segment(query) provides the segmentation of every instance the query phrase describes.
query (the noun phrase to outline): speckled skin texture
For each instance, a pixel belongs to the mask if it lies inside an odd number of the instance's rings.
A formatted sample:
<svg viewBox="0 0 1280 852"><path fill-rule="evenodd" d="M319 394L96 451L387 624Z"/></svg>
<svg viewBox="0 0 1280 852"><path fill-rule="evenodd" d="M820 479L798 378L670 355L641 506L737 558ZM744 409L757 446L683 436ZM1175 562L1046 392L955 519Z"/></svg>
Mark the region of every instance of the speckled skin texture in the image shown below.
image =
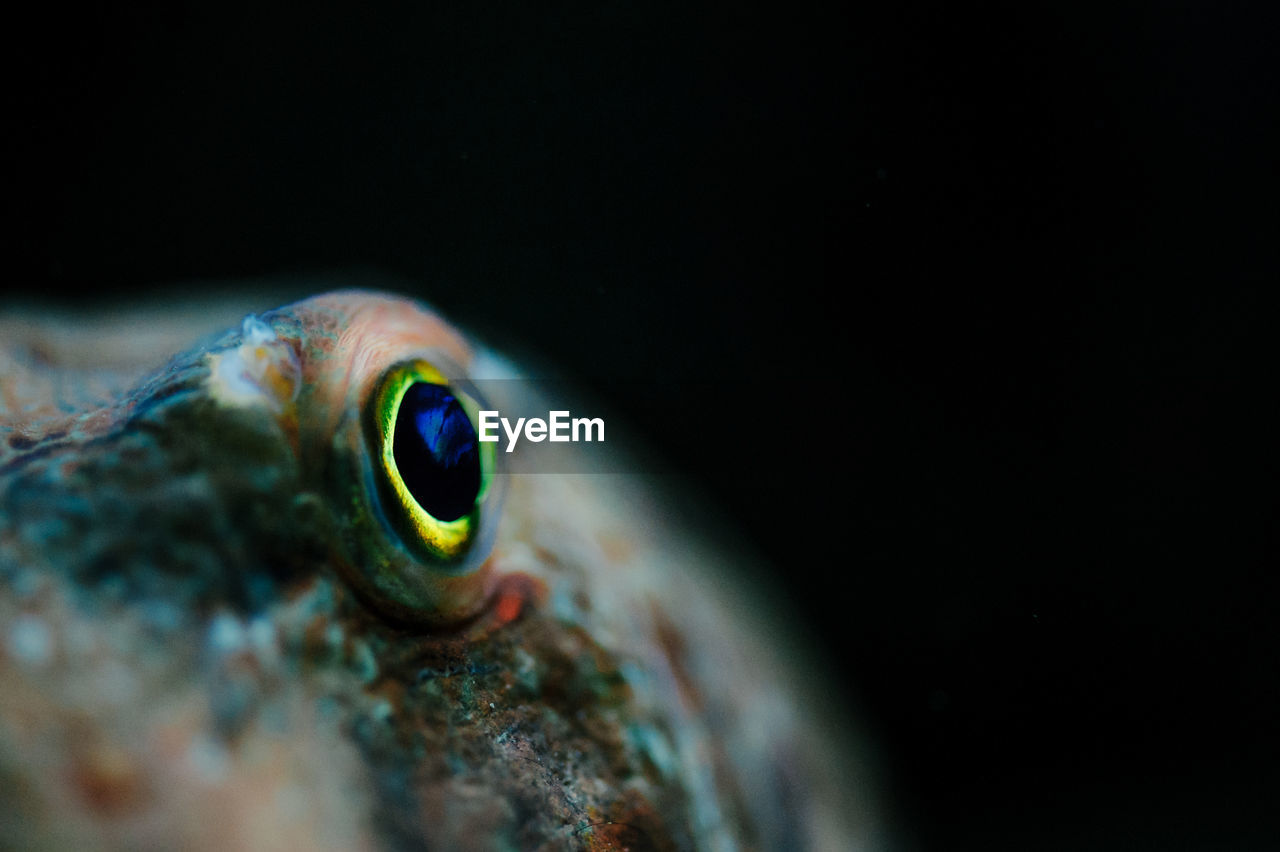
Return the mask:
<svg viewBox="0 0 1280 852"><path fill-rule="evenodd" d="M635 477L505 473L489 558L463 579L440 579L440 612L421 620L362 583L373 561L417 573L392 531L363 510L363 445L351 427L380 372L407 353L443 353L465 371L496 362L437 317L412 303L373 293L347 292L304 301L196 343L199 320L172 319L194 346L171 356L175 334L134 342L117 330L97 349L61 324L0 320L0 799L0 848L138 848L675 849L874 848L873 792L836 706L821 714L803 658L754 602L750 572L724 550L706 545Z"/></svg>

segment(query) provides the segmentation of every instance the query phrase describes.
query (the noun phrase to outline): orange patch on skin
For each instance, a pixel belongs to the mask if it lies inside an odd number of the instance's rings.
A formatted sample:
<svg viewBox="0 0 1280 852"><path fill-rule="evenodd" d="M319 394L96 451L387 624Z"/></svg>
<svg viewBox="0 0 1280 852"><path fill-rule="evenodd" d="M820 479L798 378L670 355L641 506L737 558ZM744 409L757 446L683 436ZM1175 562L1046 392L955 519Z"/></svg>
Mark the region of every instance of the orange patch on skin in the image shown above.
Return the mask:
<svg viewBox="0 0 1280 852"><path fill-rule="evenodd" d="M518 617L524 606L524 600L522 596L511 594L503 594L495 606L495 615L500 625L508 623Z"/></svg>
<svg viewBox="0 0 1280 852"><path fill-rule="evenodd" d="M471 640L482 637L518 619L528 606L540 604L546 599L548 593L546 583L538 578L522 572L515 572L502 576L497 582L497 586L491 598L492 602L485 617L481 618L470 633Z"/></svg>

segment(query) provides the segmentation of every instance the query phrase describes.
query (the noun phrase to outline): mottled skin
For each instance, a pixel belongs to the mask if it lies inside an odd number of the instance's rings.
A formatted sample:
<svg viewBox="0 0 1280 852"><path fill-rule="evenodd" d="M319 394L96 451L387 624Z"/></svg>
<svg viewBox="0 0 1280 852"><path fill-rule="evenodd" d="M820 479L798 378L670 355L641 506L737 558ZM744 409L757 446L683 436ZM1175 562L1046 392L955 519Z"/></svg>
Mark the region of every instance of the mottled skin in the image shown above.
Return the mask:
<svg viewBox="0 0 1280 852"><path fill-rule="evenodd" d="M365 448L356 425L376 377L405 354L445 358L466 372L511 375L501 363L417 304L373 293L344 291L281 308L172 356L174 335L134 340L118 327L96 348L57 325L0 319L0 790L0 847L586 849L866 848L875 842L870 790L852 752L812 709L795 650L743 589L750 575L681 531L671 513L623 476L505 475L501 510L488 516L493 549L461 578L417 566L394 532L367 510ZM432 605L405 608L368 579L378 569L417 577ZM200 321L173 321L180 335Z"/></svg>

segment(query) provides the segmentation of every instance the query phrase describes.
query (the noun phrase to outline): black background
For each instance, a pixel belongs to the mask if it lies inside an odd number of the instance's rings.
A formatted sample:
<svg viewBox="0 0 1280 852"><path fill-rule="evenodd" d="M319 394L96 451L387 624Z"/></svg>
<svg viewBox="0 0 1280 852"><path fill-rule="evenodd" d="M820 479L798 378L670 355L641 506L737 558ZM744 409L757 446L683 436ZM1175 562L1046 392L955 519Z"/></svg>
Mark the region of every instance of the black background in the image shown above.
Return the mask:
<svg viewBox="0 0 1280 852"><path fill-rule="evenodd" d="M192 282L369 268L395 277L497 344L540 353L607 399L737 524L745 540L773 563L815 634L835 650L830 682L851 689L883 760L899 839L906 848L1266 849L1278 836L1277 656L1273 433L1276 254L1276 14L1255 3L1125 3L862 4L855 7L778 4L378 4L371 10L328 4L168 3L130 9L51 8L8 26L5 128L8 287L18 297L105 299Z"/></svg>

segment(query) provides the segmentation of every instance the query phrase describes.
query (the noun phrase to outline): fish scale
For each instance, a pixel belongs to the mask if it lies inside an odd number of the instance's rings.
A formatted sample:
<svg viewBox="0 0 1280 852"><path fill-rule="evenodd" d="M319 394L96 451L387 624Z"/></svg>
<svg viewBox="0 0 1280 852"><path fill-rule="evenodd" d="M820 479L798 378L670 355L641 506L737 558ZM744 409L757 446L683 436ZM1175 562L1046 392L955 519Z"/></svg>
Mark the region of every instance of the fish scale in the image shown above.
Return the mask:
<svg viewBox="0 0 1280 852"><path fill-rule="evenodd" d="M188 316L173 320L197 344L179 352L173 334L102 358L113 367L73 380L91 346L50 321L39 359L30 336L4 338L0 425L0 776L21 792L0 802L0 846L59 848L70 845L271 848L281 837L302 848L599 849L872 849L879 844L873 778L845 717L824 712L802 654L759 599L765 581L732 549L699 538L671 499L637 476L534 473L513 463L494 478L503 501L481 517L480 556L458 567L439 566L390 519L365 424L380 376L407 358L440 358L460 366L506 364L418 304L385 294L347 290L254 315L213 336ZM530 382L509 381L506 392L538 396Z"/></svg>

